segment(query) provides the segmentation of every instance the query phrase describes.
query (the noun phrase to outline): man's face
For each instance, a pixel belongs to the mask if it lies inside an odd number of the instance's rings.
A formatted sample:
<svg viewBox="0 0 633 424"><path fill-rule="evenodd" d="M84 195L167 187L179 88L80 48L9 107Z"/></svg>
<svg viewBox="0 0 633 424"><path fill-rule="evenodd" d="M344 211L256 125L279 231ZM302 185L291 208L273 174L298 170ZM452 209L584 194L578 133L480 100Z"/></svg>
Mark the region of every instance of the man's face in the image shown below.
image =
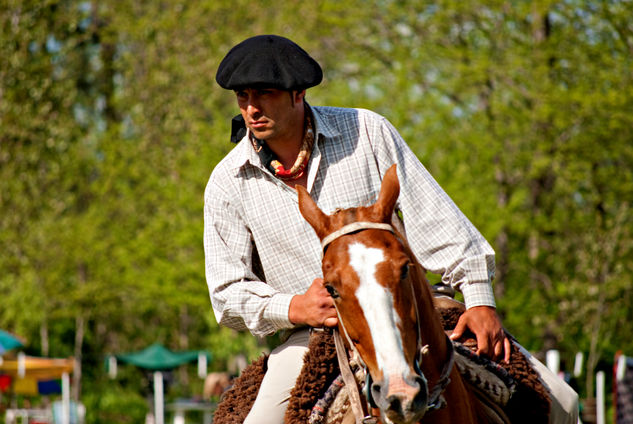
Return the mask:
<svg viewBox="0 0 633 424"><path fill-rule="evenodd" d="M259 88L255 89L248 88L235 91L239 108L247 126L253 133L256 138L271 142L293 136L297 127L303 128L302 114L303 110L303 97L306 91L298 92L289 92L272 88Z"/></svg>

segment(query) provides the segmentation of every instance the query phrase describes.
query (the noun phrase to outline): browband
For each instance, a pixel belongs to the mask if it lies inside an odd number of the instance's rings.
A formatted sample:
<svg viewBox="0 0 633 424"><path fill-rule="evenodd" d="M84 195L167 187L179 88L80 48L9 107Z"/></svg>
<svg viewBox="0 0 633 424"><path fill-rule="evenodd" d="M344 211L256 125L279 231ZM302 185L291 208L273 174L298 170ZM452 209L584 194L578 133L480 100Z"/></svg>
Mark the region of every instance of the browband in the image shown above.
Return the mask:
<svg viewBox="0 0 633 424"><path fill-rule="evenodd" d="M394 229L391 224L384 223L366 222L360 221L362 222L355 222L344 226L338 230L330 234L324 238L321 242L321 247L324 252L326 248L331 242L340 237L357 231L368 229L375 229L386 230L395 233Z"/></svg>

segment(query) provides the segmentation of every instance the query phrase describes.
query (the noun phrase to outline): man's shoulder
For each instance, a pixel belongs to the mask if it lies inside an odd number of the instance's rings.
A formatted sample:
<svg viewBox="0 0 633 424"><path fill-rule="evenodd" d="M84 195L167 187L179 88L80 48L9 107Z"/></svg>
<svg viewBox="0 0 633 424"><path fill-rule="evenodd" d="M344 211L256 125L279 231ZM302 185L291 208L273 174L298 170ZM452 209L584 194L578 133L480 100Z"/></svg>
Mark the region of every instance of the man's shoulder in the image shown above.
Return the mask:
<svg viewBox="0 0 633 424"><path fill-rule="evenodd" d="M312 109L321 116L326 119L336 119L353 117L373 119L384 119L384 117L376 112L363 108L351 108L328 106L312 106Z"/></svg>
<svg viewBox="0 0 633 424"><path fill-rule="evenodd" d="M244 149L244 141L242 141L236 145L216 164L211 172L205 191L205 195L212 191L226 191L231 184L231 181L238 171L240 166L246 162L246 155Z"/></svg>
<svg viewBox="0 0 633 424"><path fill-rule="evenodd" d="M217 163L212 172L212 174L223 174L230 173L238 169L249 160L249 150L251 146L246 135L244 138L239 142Z"/></svg>
<svg viewBox="0 0 633 424"><path fill-rule="evenodd" d="M349 108L326 106L317 106L312 108L316 119L319 132L323 132L326 135L334 136L337 134L344 134L350 131L356 132L359 127L372 126L380 125L386 121L384 117L373 111L362 108Z"/></svg>

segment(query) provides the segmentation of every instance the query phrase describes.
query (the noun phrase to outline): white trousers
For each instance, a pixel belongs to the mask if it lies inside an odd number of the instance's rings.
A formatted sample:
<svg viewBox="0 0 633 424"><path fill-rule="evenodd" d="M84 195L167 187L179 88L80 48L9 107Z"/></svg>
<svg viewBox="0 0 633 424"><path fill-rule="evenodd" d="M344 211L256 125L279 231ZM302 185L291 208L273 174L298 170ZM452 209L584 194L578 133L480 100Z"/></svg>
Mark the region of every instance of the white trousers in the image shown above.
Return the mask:
<svg viewBox="0 0 633 424"><path fill-rule="evenodd" d="M551 403L550 418L549 422L553 424L578 424L579 420L579 413L578 394L562 379L534 357L526 350L521 345L520 350L527 357L534 368L539 374L544 385L551 392Z"/></svg>
<svg viewBox="0 0 633 424"><path fill-rule="evenodd" d="M308 329L302 329L292 334L286 341L271 352L267 364L268 368L253 406L243 424L282 424L287 407L291 392L301 371L305 354L308 350L308 346L310 334Z"/></svg>

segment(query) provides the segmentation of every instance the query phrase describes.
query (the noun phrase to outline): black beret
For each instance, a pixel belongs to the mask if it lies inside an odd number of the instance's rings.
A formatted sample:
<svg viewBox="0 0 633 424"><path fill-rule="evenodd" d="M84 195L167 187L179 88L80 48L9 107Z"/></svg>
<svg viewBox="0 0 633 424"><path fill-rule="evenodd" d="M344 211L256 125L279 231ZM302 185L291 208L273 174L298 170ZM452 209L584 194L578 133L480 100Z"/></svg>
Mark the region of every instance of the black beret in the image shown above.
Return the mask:
<svg viewBox="0 0 633 424"><path fill-rule="evenodd" d="M221 87L232 90L253 87L261 87L276 88L284 90L300 90L315 86L321 82L323 74L320 66L308 53L295 43L284 37L273 35L261 35L244 40L229 51L220 64L216 76L216 81Z"/></svg>

